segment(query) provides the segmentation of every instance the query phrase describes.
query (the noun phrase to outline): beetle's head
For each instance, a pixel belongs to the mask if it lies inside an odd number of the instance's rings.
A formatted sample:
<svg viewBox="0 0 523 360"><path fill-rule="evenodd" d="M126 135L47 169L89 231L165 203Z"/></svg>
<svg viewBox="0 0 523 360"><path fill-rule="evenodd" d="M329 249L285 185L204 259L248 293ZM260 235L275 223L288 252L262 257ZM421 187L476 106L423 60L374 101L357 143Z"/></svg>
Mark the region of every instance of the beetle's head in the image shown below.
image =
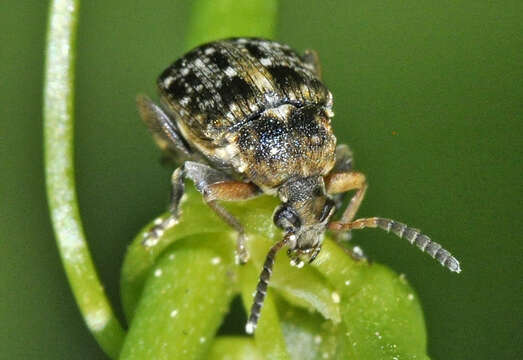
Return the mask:
<svg viewBox="0 0 523 360"><path fill-rule="evenodd" d="M298 259L302 253L309 256L310 262L314 259L320 249L327 223L335 209L334 202L325 192L325 185L321 176L303 178L295 178L288 181L279 188L278 194L282 203L276 210L273 217L275 225L285 231L288 239L287 245L291 254L295 254Z"/></svg>

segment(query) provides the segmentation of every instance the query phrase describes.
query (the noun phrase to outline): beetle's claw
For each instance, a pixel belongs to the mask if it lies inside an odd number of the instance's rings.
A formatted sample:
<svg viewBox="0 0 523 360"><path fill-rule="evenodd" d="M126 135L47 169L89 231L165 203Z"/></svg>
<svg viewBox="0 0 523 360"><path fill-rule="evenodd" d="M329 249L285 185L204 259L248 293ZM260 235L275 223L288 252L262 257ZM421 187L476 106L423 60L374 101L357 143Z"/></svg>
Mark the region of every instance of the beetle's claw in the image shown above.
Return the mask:
<svg viewBox="0 0 523 360"><path fill-rule="evenodd" d="M321 250L321 246L317 246L319 247L315 247L312 252L309 259L309 264L313 262L316 258L320 252Z"/></svg>
<svg viewBox="0 0 523 360"><path fill-rule="evenodd" d="M239 232L237 240L237 244L235 256L235 263L241 265L243 265L247 263L249 259L249 253L246 247L246 238L244 234Z"/></svg>
<svg viewBox="0 0 523 360"><path fill-rule="evenodd" d="M365 254L362 249L358 246L354 246L352 249L351 255L353 259L360 261L361 260L366 260L367 258Z"/></svg>
<svg viewBox="0 0 523 360"><path fill-rule="evenodd" d="M160 239L164 234L166 230L173 226L177 223L177 219L173 214L164 219L160 217L155 220L152 227L145 233L143 238L142 245L147 248L153 247L153 246L157 245Z"/></svg>
<svg viewBox="0 0 523 360"><path fill-rule="evenodd" d="M144 234L144 239L143 237L142 245L147 248L153 247L153 246L157 245L161 236L163 235L164 231L163 227L162 227L158 225L154 225L149 231Z"/></svg>
<svg viewBox="0 0 523 360"><path fill-rule="evenodd" d="M237 250L235 254L235 263L241 265L243 265L247 263L250 257L248 252L247 252L245 248L243 251L239 251Z"/></svg>

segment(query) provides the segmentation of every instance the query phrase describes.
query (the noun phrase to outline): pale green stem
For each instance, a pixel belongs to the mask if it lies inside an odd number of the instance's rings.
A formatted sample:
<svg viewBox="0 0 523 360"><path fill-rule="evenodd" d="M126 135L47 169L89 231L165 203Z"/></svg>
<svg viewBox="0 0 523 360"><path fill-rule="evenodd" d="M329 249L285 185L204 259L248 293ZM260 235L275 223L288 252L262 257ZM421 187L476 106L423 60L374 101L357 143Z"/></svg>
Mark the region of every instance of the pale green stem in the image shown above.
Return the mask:
<svg viewBox="0 0 523 360"><path fill-rule="evenodd" d="M75 42L79 2L74 0L53 0L50 6L47 42L44 89L44 134L45 172L48 202L55 235L61 257L69 282L82 315L89 329L105 352L114 359L118 356L125 333L114 314L93 265L83 230L78 208L75 187L73 159L74 97L74 76Z"/></svg>

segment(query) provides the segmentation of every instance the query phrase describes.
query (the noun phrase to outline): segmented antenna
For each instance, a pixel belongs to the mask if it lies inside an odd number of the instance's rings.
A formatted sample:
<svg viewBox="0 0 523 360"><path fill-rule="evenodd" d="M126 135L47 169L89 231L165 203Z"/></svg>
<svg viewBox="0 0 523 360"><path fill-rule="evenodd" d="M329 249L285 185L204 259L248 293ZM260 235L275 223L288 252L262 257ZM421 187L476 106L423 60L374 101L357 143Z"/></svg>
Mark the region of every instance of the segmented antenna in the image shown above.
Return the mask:
<svg viewBox="0 0 523 360"><path fill-rule="evenodd" d="M390 219L375 217L371 218L365 218L356 220L346 224L334 222L328 225L330 229L336 231L348 230L353 229L374 228L378 227L389 232L391 231L399 237L408 240L411 244L415 244L420 249L433 257L445 267L454 272L461 272L459 261L450 254L447 250L443 249L441 245L431 240L427 235L423 234L417 229L411 228L404 224Z"/></svg>
<svg viewBox="0 0 523 360"><path fill-rule="evenodd" d="M246 333L253 334L256 328L260 315L261 310L266 296L268 283L272 274L272 269L274 264L274 260L277 253L288 240L288 235L284 239L272 246L268 253L261 273L259 277L259 282L258 282L253 304L251 308L250 315L245 327Z"/></svg>

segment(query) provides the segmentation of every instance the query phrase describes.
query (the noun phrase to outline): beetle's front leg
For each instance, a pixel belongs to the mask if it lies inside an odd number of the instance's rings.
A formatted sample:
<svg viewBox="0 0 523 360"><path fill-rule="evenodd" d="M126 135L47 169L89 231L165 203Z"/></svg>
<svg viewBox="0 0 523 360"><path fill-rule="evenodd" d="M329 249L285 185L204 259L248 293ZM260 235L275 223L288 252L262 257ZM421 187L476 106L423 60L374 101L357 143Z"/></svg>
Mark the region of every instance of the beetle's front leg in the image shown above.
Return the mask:
<svg viewBox="0 0 523 360"><path fill-rule="evenodd" d="M349 171L349 172L329 174L326 178L326 189L329 194L339 194L356 189L356 193L353 195L340 220L340 222L347 223L353 220L359 207L365 195L368 186L367 186L365 177L362 173L354 171Z"/></svg>
<svg viewBox="0 0 523 360"><path fill-rule="evenodd" d="M350 167L345 167L337 164L331 173L325 177L325 181L326 189L329 194L339 194L353 189L357 189L356 193L351 199L340 220L332 222L328 225L329 229L336 232L347 231L352 229L375 228L380 228L388 232L391 231L399 237L406 239L412 244L414 244L424 252L426 252L450 270L456 272L461 272L459 262L447 250L443 249L441 245L431 240L427 235L423 234L417 229L409 227L402 223L389 219L377 217L369 218L365 218L354 220L355 215L365 194L367 187L364 175L358 172L352 171Z"/></svg>
<svg viewBox="0 0 523 360"><path fill-rule="evenodd" d="M359 207L365 195L368 185L367 186L365 175L352 169L352 164L353 160L351 150L345 145L339 145L336 150L336 163L333 169L324 179L327 193L334 195L339 195L351 190L357 190L351 199L340 220L340 222L347 223L353 220Z"/></svg>
<svg viewBox="0 0 523 360"><path fill-rule="evenodd" d="M179 204L184 192L184 179L188 178L193 181L198 191L202 194L207 205L229 225L235 229L238 233L237 246L237 254L239 263L243 263L247 262L249 256L245 244L245 232L243 227L239 221L222 206L217 202L218 200L229 201L235 201L246 200L261 194L261 190L252 183L246 183L232 179L222 172L207 165L196 162L186 161L184 165L175 170L172 177L172 193L171 204L169 209L170 214L166 219L158 218L153 227L146 235L144 241L144 245L149 246L155 245L166 230L175 224L179 214Z"/></svg>
<svg viewBox="0 0 523 360"><path fill-rule="evenodd" d="M246 200L260 194L259 189L252 184L235 181L225 181L220 183L208 184L204 193L204 199L208 206L212 208L224 221L238 232L236 253L237 251L237 263L244 264L248 261L249 255L246 246L245 233L243 225L231 214L222 206L217 202L218 200L233 201Z"/></svg>
<svg viewBox="0 0 523 360"><path fill-rule="evenodd" d="M226 201L237 201L246 200L261 194L261 190L254 184L234 180L222 172L207 165L196 162L188 161L185 164L186 176L193 180L199 192L203 194L204 200L210 208L228 224L238 232L237 245L237 258L239 263L243 264L247 262L249 255L246 248L245 239L245 232L241 223L222 206L218 202L219 200Z"/></svg>

